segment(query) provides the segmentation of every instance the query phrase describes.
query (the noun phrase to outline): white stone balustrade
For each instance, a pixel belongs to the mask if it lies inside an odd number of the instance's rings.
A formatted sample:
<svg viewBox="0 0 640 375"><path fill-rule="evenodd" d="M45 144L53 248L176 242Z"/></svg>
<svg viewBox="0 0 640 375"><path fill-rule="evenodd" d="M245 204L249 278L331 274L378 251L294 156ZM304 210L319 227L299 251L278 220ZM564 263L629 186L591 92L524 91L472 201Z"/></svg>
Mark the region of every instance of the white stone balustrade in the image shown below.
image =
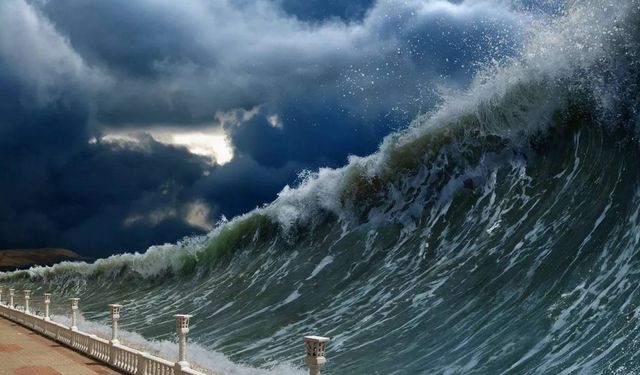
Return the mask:
<svg viewBox="0 0 640 375"><path fill-rule="evenodd" d="M326 362L325 353L326 346L330 339L326 337L314 336L304 336L306 353L305 361L309 368L309 375L320 375L320 371L322 367Z"/></svg>
<svg viewBox="0 0 640 375"><path fill-rule="evenodd" d="M206 375L201 372L191 368L186 355L186 336L189 331L189 322L191 315L179 314L175 315L179 346L177 362L172 362L126 346L118 343L118 321L122 306L117 304L110 304L109 309L112 322L112 336L110 341L78 330L77 323L77 314L79 298L70 298L72 313L71 327L52 321L49 315L49 308L52 298L52 293L44 293L45 313L44 317L29 314L16 308L13 303L14 289L9 288L9 304L4 304L1 299L2 289L0 287L0 316L22 325L44 336L68 346L97 360L111 365L124 373L134 375ZM330 339L326 337L314 336L305 336L306 363L309 367L310 375L320 375L320 370L326 362L325 354L326 346ZM28 310L28 294L25 290L25 310Z"/></svg>
<svg viewBox="0 0 640 375"><path fill-rule="evenodd" d="M182 344L179 357L184 360L184 363L172 362L156 356L130 348L117 342L118 335L117 322L120 316L121 305L111 304L109 306L112 323L115 322L111 341L77 330L77 314L79 298L69 298L72 309L72 317L71 326L66 326L52 321L48 314L48 307L51 301L51 293L45 293L45 317L30 315L14 307L12 303L8 305L0 302L0 316L13 321L41 334L46 337L59 342L102 362L110 364L124 373L135 375L206 375L201 372L191 368L186 361L186 336L188 329L190 315L180 315L178 331ZM13 294L13 289L10 289L10 298Z"/></svg>

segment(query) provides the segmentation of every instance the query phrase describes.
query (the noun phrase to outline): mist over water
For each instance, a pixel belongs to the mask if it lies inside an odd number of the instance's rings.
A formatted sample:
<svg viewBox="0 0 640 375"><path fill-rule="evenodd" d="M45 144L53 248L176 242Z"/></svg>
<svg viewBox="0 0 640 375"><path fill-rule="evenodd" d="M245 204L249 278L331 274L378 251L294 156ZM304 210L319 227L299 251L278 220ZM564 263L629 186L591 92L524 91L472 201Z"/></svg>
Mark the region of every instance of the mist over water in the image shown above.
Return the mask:
<svg viewBox="0 0 640 375"><path fill-rule="evenodd" d="M308 175L297 188L285 188L274 203L219 225L207 236L150 248L146 253L118 255L89 264L71 263L1 275L3 284L32 288L38 296L47 289L55 294L54 314L64 315L66 297L81 295L82 329L106 333L108 303L123 303L121 328L138 334L124 334L125 339L173 356L173 313L193 313L189 350L195 363L228 373L302 373L303 334L331 335L326 374L571 374L576 373L631 374L640 371L638 339L640 335L640 150L638 146L640 62L640 2L630 1L584 1L567 4L567 11L532 35L518 58L482 71L468 91L445 99L438 110L415 119L409 128L387 137L375 155L353 159L342 169L324 169Z"/></svg>

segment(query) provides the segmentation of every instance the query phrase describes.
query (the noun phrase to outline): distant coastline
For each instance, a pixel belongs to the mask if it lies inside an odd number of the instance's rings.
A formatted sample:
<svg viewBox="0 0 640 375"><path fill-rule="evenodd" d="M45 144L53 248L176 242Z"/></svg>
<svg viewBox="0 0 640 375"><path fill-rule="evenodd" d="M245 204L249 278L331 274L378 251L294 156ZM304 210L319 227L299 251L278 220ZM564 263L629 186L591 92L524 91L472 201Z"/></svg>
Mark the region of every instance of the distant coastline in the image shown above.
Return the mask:
<svg viewBox="0 0 640 375"><path fill-rule="evenodd" d="M67 249L55 248L42 248L40 249L12 249L0 250L0 272L4 272L29 268L29 267L39 265L43 266L52 265L59 262L68 261L91 260Z"/></svg>

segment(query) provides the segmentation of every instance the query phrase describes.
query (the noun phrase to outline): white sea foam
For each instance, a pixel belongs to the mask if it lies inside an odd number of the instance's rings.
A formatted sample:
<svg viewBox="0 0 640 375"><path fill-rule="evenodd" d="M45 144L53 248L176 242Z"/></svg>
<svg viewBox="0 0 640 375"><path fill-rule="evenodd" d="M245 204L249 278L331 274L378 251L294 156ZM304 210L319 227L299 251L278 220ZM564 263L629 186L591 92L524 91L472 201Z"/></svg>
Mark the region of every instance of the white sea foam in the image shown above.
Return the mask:
<svg viewBox="0 0 640 375"><path fill-rule="evenodd" d="M267 369L261 369L236 363L232 361L222 353L210 350L194 342L188 342L188 361L195 367L212 374L239 375L302 375L308 373L302 367L302 359L300 362L301 366L297 367L286 364L277 364ZM159 340L149 340L137 333L119 329L119 339L121 343L135 349L147 352L174 361L177 356L177 341ZM96 322L85 320L80 313L77 325L81 331L107 339L111 338L111 327ZM70 317L65 315L55 316L55 321L62 324L69 325L71 321Z"/></svg>

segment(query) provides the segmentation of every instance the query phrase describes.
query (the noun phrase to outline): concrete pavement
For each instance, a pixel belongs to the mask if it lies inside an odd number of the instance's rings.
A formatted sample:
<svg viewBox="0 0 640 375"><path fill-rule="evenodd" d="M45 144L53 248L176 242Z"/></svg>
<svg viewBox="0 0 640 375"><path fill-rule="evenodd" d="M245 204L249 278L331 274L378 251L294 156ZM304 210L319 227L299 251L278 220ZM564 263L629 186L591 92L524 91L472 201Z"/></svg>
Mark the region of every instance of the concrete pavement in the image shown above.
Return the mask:
<svg viewBox="0 0 640 375"><path fill-rule="evenodd" d="M4 318L0 318L0 375L115 375L121 373L108 367L93 359L84 356L58 343L43 337L38 334Z"/></svg>

